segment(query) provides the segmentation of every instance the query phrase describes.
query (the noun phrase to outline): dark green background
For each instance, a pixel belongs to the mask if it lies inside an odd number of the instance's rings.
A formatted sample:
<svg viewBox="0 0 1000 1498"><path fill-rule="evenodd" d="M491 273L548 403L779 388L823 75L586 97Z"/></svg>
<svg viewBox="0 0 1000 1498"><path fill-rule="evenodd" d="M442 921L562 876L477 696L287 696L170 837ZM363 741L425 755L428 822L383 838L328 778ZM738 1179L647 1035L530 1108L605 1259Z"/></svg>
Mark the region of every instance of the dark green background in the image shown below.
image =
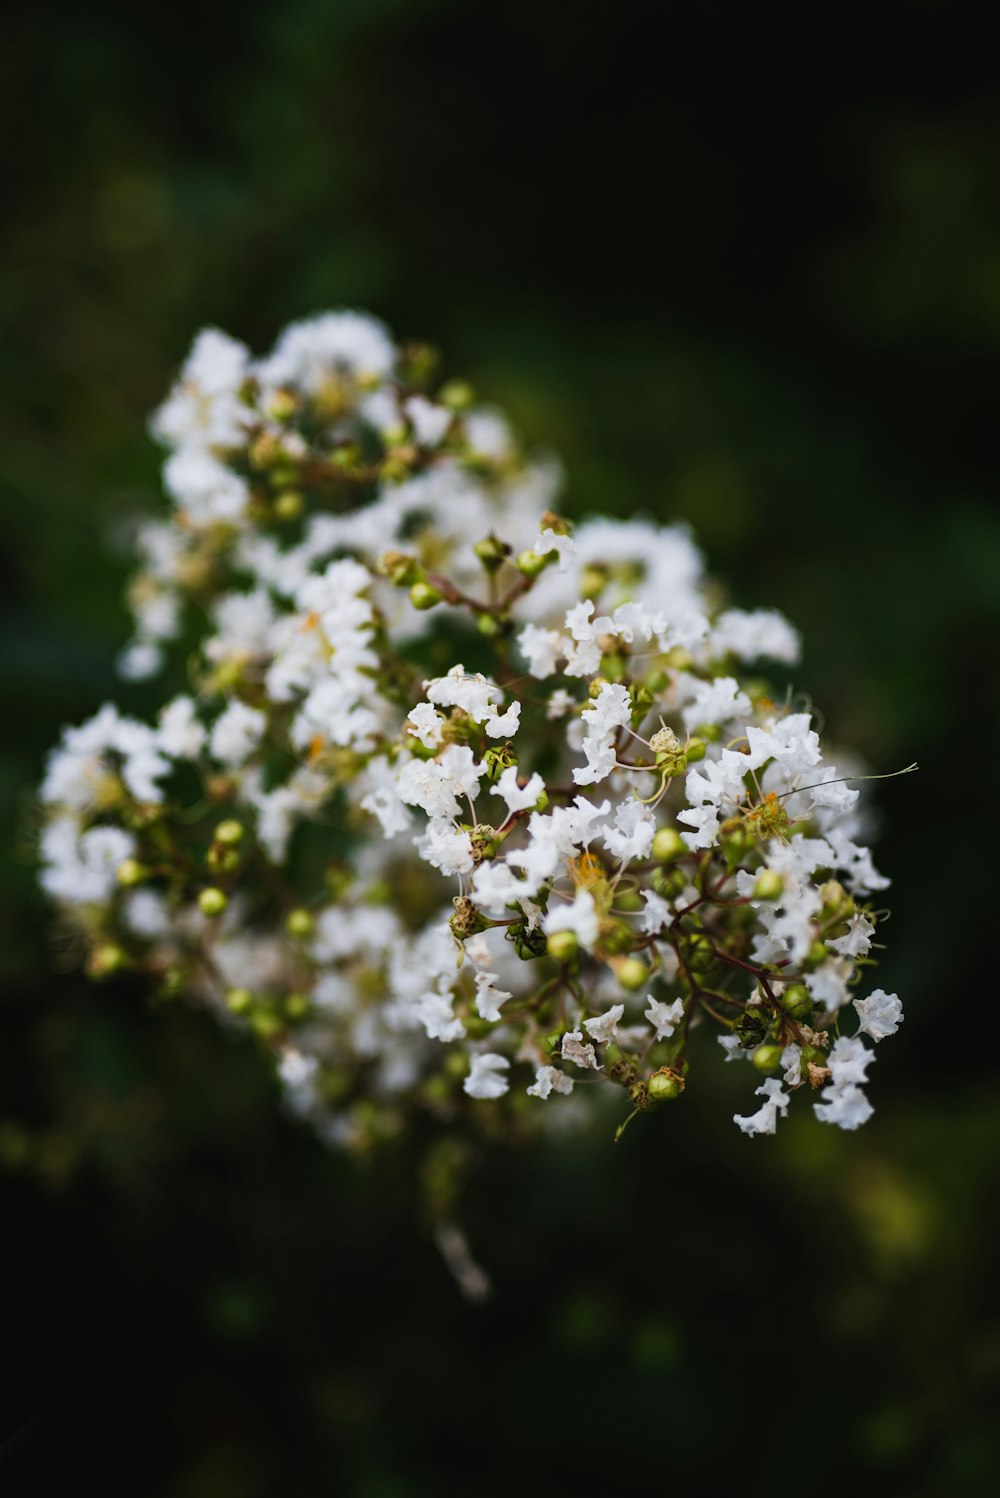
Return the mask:
<svg viewBox="0 0 1000 1498"><path fill-rule="evenodd" d="M5 155L2 376L5 844L0 1118L2 1299L0 1474L12 1495L98 1490L108 1498L288 1498L570 1491L588 1476L619 1491L842 1493L845 1478L869 1478L890 1494L983 1494L996 1484L997 1196L992 860L995 851L1000 310L1000 24L994 6L966 2L660 6L662 29L637 8L521 5L293 0L267 7L179 2L161 11L64 2L32 6L7 22L1 59ZM365 1170L330 1156L279 1112L267 1068L252 1050L183 1008L155 1012L128 988L94 991L61 969L30 866L31 785L57 729L119 691L109 663L126 635L115 527L156 500L158 459L143 426L197 328L210 320L263 349L287 318L340 304L365 307L445 349L446 367L510 410L527 438L563 454L572 510L688 517L737 602L785 608L807 639L799 681L823 708L830 731L884 771L919 759L922 773L877 788L884 824L877 860L894 879L882 985L904 996L907 1023L874 1068L875 1120L854 1137L821 1127L800 1107L774 1140L744 1140L728 1121L746 1090L708 1057L680 1107L635 1126L617 1148L604 1121L589 1139L488 1159L470 1183L464 1221L498 1291L484 1310L460 1302L420 1218L415 1148Z"/></svg>

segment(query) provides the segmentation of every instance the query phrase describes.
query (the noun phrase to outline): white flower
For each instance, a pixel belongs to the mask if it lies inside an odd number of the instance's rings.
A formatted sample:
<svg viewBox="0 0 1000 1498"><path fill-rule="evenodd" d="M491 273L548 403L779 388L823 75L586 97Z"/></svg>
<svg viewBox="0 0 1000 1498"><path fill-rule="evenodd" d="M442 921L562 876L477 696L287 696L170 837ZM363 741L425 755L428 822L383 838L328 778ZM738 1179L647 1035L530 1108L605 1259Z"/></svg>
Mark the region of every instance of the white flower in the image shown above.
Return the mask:
<svg viewBox="0 0 1000 1498"><path fill-rule="evenodd" d="M588 784L606 778L615 767L615 740L618 729L630 723L632 706L627 687L620 684L603 683L596 701L580 715L588 727L582 746L587 762L587 767L573 769L573 779L578 784Z"/></svg>
<svg viewBox="0 0 1000 1498"><path fill-rule="evenodd" d="M603 1014L584 1021L584 1027L595 1042L599 1044L607 1044L613 1037L624 1014L624 1005L620 1003L614 1005Z"/></svg>
<svg viewBox="0 0 1000 1498"><path fill-rule="evenodd" d="M179 696L171 701L160 713L157 746L166 754L173 758L196 759L204 746L207 731L198 719L194 701L188 696Z"/></svg>
<svg viewBox="0 0 1000 1498"><path fill-rule="evenodd" d="M463 1082L464 1092L477 1099L495 1099L504 1095L509 1089L509 1083L503 1073L510 1069L510 1059L496 1053L486 1053L472 1057L470 1073Z"/></svg>
<svg viewBox="0 0 1000 1498"><path fill-rule="evenodd" d="M765 1101L757 1113L746 1117L734 1115L734 1121L744 1134L750 1135L774 1134L779 1113L783 1115L788 1111L789 1099L783 1088L782 1083L775 1078L768 1078L756 1091L755 1095L764 1097Z"/></svg>
<svg viewBox="0 0 1000 1498"><path fill-rule="evenodd" d="M550 908L545 917L543 928L547 936L564 929L573 932L581 946L588 949L594 945L598 938L600 922L593 896L589 890L581 887L576 890L573 902Z"/></svg>
<svg viewBox="0 0 1000 1498"><path fill-rule="evenodd" d="M553 550L558 554L558 569L561 574L567 571L576 555L577 546L570 535L556 532L551 527L543 529L536 538L530 549L543 557Z"/></svg>
<svg viewBox="0 0 1000 1498"><path fill-rule="evenodd" d="M685 727L689 733L701 725L724 725L746 717L750 712L750 701L734 678L725 676L706 681L688 676L684 682L687 703L681 711Z"/></svg>
<svg viewBox="0 0 1000 1498"><path fill-rule="evenodd" d="M870 948L875 929L874 924L867 919L863 912L858 911L849 919L849 930L845 935L828 941L827 945L842 956L851 958L866 955Z"/></svg>
<svg viewBox="0 0 1000 1498"><path fill-rule="evenodd" d="M230 767L236 767L243 764L258 746L267 726L267 717L262 713L239 701L233 701L225 710L212 727L210 739L210 751L214 759Z"/></svg>
<svg viewBox="0 0 1000 1498"><path fill-rule="evenodd" d="M877 989L867 999L857 999L853 1001L860 1020L859 1034L866 1034L877 1042L894 1035L903 1019L902 1005L897 995L886 994L883 990Z"/></svg>
<svg viewBox="0 0 1000 1498"><path fill-rule="evenodd" d="M649 1005L644 1014L654 1029L656 1042L672 1036L678 1024L682 1021L684 1014L684 1002L680 998L669 1004L650 997Z"/></svg>
<svg viewBox="0 0 1000 1498"><path fill-rule="evenodd" d="M602 833L603 840L610 852L624 863L634 859L645 859L650 853L656 828L654 815L650 809L637 800L622 802L615 810L615 828L606 828Z"/></svg>
<svg viewBox="0 0 1000 1498"><path fill-rule="evenodd" d="M518 648L527 662L530 674L540 679L547 677L555 673L558 661L566 652L567 643L562 635L555 630L542 628L532 624L527 624L517 637Z"/></svg>
<svg viewBox="0 0 1000 1498"><path fill-rule="evenodd" d="M419 704L410 711L407 723L413 733L426 748L435 748L441 745L443 738L444 719L429 702Z"/></svg>
<svg viewBox="0 0 1000 1498"><path fill-rule="evenodd" d="M518 784L518 771L516 766L508 766L491 788L491 793L502 797L506 804L509 815L534 807L545 790L544 782L539 774L533 774L523 787Z"/></svg>
<svg viewBox="0 0 1000 1498"><path fill-rule="evenodd" d="M594 1046L583 1041L582 1031L578 1029L573 1031L564 1033L561 1044L561 1055L581 1068L600 1069L597 1062Z"/></svg>
<svg viewBox="0 0 1000 1498"><path fill-rule="evenodd" d="M512 994L497 987L497 973L478 971L475 976L476 990L476 1008L481 1018L490 1022L497 1022L501 1019L500 1006L512 997Z"/></svg>
<svg viewBox="0 0 1000 1498"><path fill-rule="evenodd" d="M573 1091L574 1081L555 1067L545 1065L537 1067L535 1083L526 1089L527 1093L540 1099L547 1099L553 1091L560 1094L568 1094Z"/></svg>
<svg viewBox="0 0 1000 1498"><path fill-rule="evenodd" d="M432 819L421 836L414 840L424 860L448 876L470 872L475 865L469 833L455 827L446 819Z"/></svg>

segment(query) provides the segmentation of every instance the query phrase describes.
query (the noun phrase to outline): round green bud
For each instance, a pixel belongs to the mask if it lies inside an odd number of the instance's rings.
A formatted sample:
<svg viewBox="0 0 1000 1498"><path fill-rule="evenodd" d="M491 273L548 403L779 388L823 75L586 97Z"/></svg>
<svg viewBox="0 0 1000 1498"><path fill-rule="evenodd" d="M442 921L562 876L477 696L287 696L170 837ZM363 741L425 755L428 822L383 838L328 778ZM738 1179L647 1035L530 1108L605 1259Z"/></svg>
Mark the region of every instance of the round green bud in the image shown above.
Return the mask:
<svg viewBox="0 0 1000 1498"><path fill-rule="evenodd" d="M560 930L548 935L546 946L549 954L555 961L562 963L568 962L575 958L579 950L577 937L574 932L567 930Z"/></svg>
<svg viewBox="0 0 1000 1498"><path fill-rule="evenodd" d="M555 552L543 555L527 548L519 553L516 560L516 565L523 575L532 578L536 577L547 568L556 555Z"/></svg>
<svg viewBox="0 0 1000 1498"><path fill-rule="evenodd" d="M697 726L696 731L696 735L699 740L704 740L708 742L718 742L721 738L722 732L720 727L715 724L702 724Z"/></svg>
<svg viewBox="0 0 1000 1498"><path fill-rule="evenodd" d="M660 862L669 862L677 859L685 854L688 850L679 832L673 827L660 827L655 834L652 845L652 857Z"/></svg>
<svg viewBox="0 0 1000 1498"><path fill-rule="evenodd" d="M115 943L109 942L96 947L91 953L87 963L87 971L90 977L100 980L111 976L128 966L128 956L122 947Z"/></svg>
<svg viewBox="0 0 1000 1498"><path fill-rule="evenodd" d="M691 739L686 746L686 758L689 764L699 761L704 758L706 751L706 747L704 741L700 738L696 737Z"/></svg>
<svg viewBox="0 0 1000 1498"><path fill-rule="evenodd" d="M483 613L477 617L476 626L479 633L488 639L495 639L501 636L505 631L504 623L493 614Z"/></svg>
<svg viewBox="0 0 1000 1498"><path fill-rule="evenodd" d="M681 894L688 884L688 877L685 871L678 867L657 868L653 873L651 881L654 891L666 900L674 899Z"/></svg>
<svg viewBox="0 0 1000 1498"><path fill-rule="evenodd" d="M277 496L274 502L274 512L277 519L290 522L297 519L302 515L304 508L304 500L302 494L293 490L285 490Z"/></svg>
<svg viewBox="0 0 1000 1498"><path fill-rule="evenodd" d="M801 984L790 984L780 996L779 1001L781 1008L794 1019L807 1019L811 1014L814 1006L813 1001L805 986Z"/></svg>
<svg viewBox="0 0 1000 1498"><path fill-rule="evenodd" d="M751 1058L753 1066L760 1072L772 1072L777 1069L780 1064L783 1047L779 1045L760 1045L754 1051Z"/></svg>
<svg viewBox="0 0 1000 1498"><path fill-rule="evenodd" d="M775 871L770 869L764 869L759 876L754 887L754 899L772 901L780 898L784 891L785 886L783 877Z"/></svg>
<svg viewBox="0 0 1000 1498"><path fill-rule="evenodd" d="M716 960L713 945L709 937L703 934L695 934L684 943L683 952L684 961L691 972L705 972Z"/></svg>
<svg viewBox="0 0 1000 1498"><path fill-rule="evenodd" d="M233 988L226 993L225 1002L227 1009L235 1015L246 1015L253 1007L253 996L250 990L243 988Z"/></svg>
<svg viewBox="0 0 1000 1498"><path fill-rule="evenodd" d="M473 549L486 571L491 574L496 572L511 553L512 548L492 533L474 544Z"/></svg>
<svg viewBox="0 0 1000 1498"><path fill-rule="evenodd" d="M604 589L608 581L608 573L606 569L598 565L592 564L584 567L580 582L580 596L585 599L596 599Z"/></svg>
<svg viewBox="0 0 1000 1498"><path fill-rule="evenodd" d="M811 946L805 962L810 966L820 966L825 962L829 954L827 946L822 942L817 940Z"/></svg>
<svg viewBox="0 0 1000 1498"><path fill-rule="evenodd" d="M228 847L235 846L241 842L244 836L244 827L240 822L234 819L226 819L216 826L213 836L216 842Z"/></svg>
<svg viewBox="0 0 1000 1498"><path fill-rule="evenodd" d="M271 397L268 408L269 414L274 420L283 423L287 422L294 416L298 406L298 397L289 389L278 389Z"/></svg>
<svg viewBox="0 0 1000 1498"><path fill-rule="evenodd" d="M198 904L201 911L205 916L212 918L220 916L226 909L228 905L228 898L220 888L210 886L202 890L198 896Z"/></svg>
<svg viewBox="0 0 1000 1498"><path fill-rule="evenodd" d="M311 1005L308 995L298 992L293 992L286 997L283 1007L285 1014L290 1021L297 1021L303 1019L310 1011Z"/></svg>
<svg viewBox="0 0 1000 1498"><path fill-rule="evenodd" d="M253 1030L262 1040L269 1041L275 1039L285 1029L281 1017L274 1013L266 1010L258 1010L251 1017L250 1022Z"/></svg>
<svg viewBox="0 0 1000 1498"><path fill-rule="evenodd" d="M431 609L442 601L442 596L438 589L426 581L422 580L413 583L409 590L410 601L413 607L422 611Z"/></svg>
<svg viewBox="0 0 1000 1498"><path fill-rule="evenodd" d="M468 409L473 403L475 398L473 389L468 382L458 379L451 379L444 384L438 393L438 402L451 410L458 411Z"/></svg>
<svg viewBox="0 0 1000 1498"><path fill-rule="evenodd" d="M295 938L305 938L311 936L316 926L312 915L308 910L301 908L296 908L289 912L286 918L286 929L289 935Z"/></svg>
<svg viewBox="0 0 1000 1498"><path fill-rule="evenodd" d="M648 1096L651 1101L656 1102L677 1099L684 1089L684 1078L669 1068L664 1068L652 1074L648 1080Z"/></svg>
<svg viewBox="0 0 1000 1498"><path fill-rule="evenodd" d="M614 972L618 984L627 991L637 991L650 981L650 971L646 964L638 957L628 957L614 964Z"/></svg>
<svg viewBox="0 0 1000 1498"><path fill-rule="evenodd" d="M146 878L146 870L135 858L126 858L118 867L116 875L118 883L125 888L131 888L141 883Z"/></svg>

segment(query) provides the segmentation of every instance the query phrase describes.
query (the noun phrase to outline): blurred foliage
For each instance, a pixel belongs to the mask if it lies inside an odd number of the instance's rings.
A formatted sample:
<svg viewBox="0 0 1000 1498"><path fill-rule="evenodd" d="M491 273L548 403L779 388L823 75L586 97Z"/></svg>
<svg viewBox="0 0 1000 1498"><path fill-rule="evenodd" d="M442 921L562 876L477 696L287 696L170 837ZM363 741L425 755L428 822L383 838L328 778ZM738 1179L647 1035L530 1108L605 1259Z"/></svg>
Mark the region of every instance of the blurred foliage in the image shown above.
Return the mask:
<svg viewBox="0 0 1000 1498"><path fill-rule="evenodd" d="M982 1494L995 1473L997 1096L985 1008L992 1001L985 863L990 804L975 761L996 743L995 649L1000 581L995 374L1000 345L1000 25L994 7L965 0L668 8L656 43L638 12L511 6L494 15L447 0L294 0L267 6L175 4L166 12L48 2L10 19L2 55L7 249L0 278L5 747L0 1132L7 1301L0 1468L17 1494L78 1488L179 1498L537 1491L599 1475L630 1486L831 1494L860 1474L909 1494ZM93 992L67 970L30 869L31 785L57 729L119 691L110 664L127 628L120 599L128 518L157 504L157 458L143 426L198 326L211 321L263 348L289 317L337 305L369 307L405 335L436 338L448 363L566 461L572 509L689 518L736 602L783 607L807 639L800 681L822 706L829 729L885 771L919 759L922 774L879 787L894 916L880 983L905 997L907 1024L875 1071L876 1117L860 1136L839 1136L799 1112L772 1141L746 1141L728 1124L737 1085L730 1071L614 1148L608 1126L530 1156L491 1155L471 1181L462 1219L498 1290L485 1309L460 1301L419 1215L418 1141L366 1166L334 1158L279 1112L267 1068L248 1047L181 1006L157 1011L128 986Z"/></svg>

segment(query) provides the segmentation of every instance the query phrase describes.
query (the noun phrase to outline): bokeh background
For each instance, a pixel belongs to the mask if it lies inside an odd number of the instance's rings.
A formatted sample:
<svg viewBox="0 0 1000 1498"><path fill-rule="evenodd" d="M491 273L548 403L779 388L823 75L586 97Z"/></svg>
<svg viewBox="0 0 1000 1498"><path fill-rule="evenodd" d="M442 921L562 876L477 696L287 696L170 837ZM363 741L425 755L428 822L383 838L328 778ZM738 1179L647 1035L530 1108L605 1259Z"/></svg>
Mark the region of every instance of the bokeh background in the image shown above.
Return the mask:
<svg viewBox="0 0 1000 1498"><path fill-rule="evenodd" d="M548 1492L598 1479L626 1490L841 1494L845 1479L872 1479L887 1493L980 1495L997 1483L997 1150L993 886L999 555L997 377L1000 360L1000 21L992 4L947 0L637 7L471 6L447 0L286 0L263 6L178 1L165 10L43 0L5 22L2 319L3 884L0 1175L0 1483L13 1495L67 1491L178 1498ZM405 336L425 337L568 468L567 509L689 518L735 602L781 606L805 631L801 684L822 704L829 729L883 771L919 760L921 773L876 787L893 912L881 982L906 1000L904 1031L877 1057L874 1120L855 1137L822 1128L798 1108L774 1140L744 1140L728 1121L737 1100L722 1067L615 1148L607 1128L527 1154L488 1156L470 1178L462 1218L497 1292L478 1309L459 1299L423 1219L416 1146L364 1167L331 1156L279 1110L266 1064L183 1005L156 1010L127 987L94 991L61 967L30 865L31 786L58 728L121 692L110 663L124 639L122 522L157 503L158 457L143 426L198 327L212 321L263 349L289 317L343 304L374 310Z"/></svg>

